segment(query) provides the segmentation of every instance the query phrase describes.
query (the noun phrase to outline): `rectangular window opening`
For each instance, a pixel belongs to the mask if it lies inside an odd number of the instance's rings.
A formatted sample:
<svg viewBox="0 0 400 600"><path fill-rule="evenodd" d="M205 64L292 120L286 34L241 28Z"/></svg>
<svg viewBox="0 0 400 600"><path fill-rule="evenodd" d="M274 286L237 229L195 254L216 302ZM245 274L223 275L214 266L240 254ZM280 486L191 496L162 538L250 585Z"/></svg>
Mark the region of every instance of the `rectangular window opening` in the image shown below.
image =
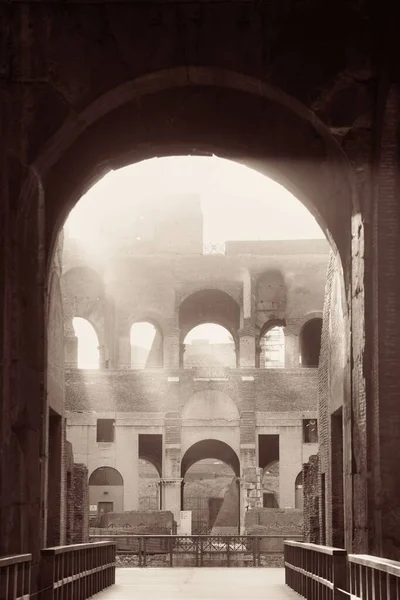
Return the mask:
<svg viewBox="0 0 400 600"><path fill-rule="evenodd" d="M115 419L97 419L97 429L96 442L114 442L115 428Z"/></svg>

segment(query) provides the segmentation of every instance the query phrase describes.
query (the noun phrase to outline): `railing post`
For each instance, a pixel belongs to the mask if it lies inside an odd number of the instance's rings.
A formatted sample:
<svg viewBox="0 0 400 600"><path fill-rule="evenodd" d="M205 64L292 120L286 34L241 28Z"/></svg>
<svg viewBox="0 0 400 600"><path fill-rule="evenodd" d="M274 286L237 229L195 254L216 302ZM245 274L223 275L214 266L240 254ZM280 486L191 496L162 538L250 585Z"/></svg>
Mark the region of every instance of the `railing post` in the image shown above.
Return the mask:
<svg viewBox="0 0 400 600"><path fill-rule="evenodd" d="M332 558L333 558L332 580L333 584L333 600L342 600L344 596L343 591L348 591L347 564L347 555L343 553L339 554L334 554Z"/></svg>

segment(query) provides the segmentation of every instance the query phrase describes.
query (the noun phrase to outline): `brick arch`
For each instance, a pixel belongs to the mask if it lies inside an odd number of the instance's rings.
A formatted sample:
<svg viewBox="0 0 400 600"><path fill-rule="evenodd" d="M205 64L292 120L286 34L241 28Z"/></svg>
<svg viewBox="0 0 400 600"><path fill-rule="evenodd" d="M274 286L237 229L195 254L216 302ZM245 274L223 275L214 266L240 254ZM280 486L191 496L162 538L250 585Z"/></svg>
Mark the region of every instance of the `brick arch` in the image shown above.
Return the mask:
<svg viewBox="0 0 400 600"><path fill-rule="evenodd" d="M123 478L120 472L117 469L107 466L97 468L90 474L89 479L89 486L95 485L102 486L110 485L123 486L124 484Z"/></svg>
<svg viewBox="0 0 400 600"><path fill-rule="evenodd" d="M72 318L79 317L86 319L92 325L96 332L100 345L104 345L105 311L105 289L102 277L98 272L91 268L78 266L68 270L62 275L61 284L63 300L64 320L64 330L66 335L72 335Z"/></svg>
<svg viewBox="0 0 400 600"><path fill-rule="evenodd" d="M49 257L54 244L55 236L71 207L88 188L111 168L115 168L155 156L197 153L213 153L245 164L271 177L286 187L308 207L341 255L346 273L349 268L350 244L350 216L358 211L351 168L342 150L324 125L302 104L282 91L259 80L228 70L212 67L188 67L184 66L155 72L124 83L96 99L76 115L65 121L58 131L32 159L36 170L43 178L46 191L49 196L47 230Z"/></svg>
<svg viewBox="0 0 400 600"><path fill-rule="evenodd" d="M181 476L184 477L188 469L197 462L204 459L211 458L224 462L230 466L238 478L240 475L240 462L237 454L227 443L214 439L204 439L195 443L187 450L182 458L181 465Z"/></svg>
<svg viewBox="0 0 400 600"><path fill-rule="evenodd" d="M183 342L187 334L196 326L206 323L214 323L220 325L229 331L237 344L237 332L240 326L240 305L228 294L218 289L201 289L189 295L186 299L182 301L178 309L179 325L181 332L181 341Z"/></svg>

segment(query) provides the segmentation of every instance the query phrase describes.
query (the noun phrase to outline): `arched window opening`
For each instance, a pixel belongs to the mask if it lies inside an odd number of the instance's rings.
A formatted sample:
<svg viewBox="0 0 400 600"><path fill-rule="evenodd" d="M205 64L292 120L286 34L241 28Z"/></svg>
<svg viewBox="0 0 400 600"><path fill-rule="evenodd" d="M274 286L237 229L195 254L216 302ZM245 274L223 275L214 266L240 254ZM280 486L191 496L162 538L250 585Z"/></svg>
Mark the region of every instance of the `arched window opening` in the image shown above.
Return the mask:
<svg viewBox="0 0 400 600"><path fill-rule="evenodd" d="M232 502L235 507L239 508L238 492L235 474L231 466L220 460L211 458L198 461L187 469L184 479L182 504L184 509L192 512L192 534L209 534L218 527L232 527L232 532L236 534L238 527L238 514L233 513L228 509Z"/></svg>
<svg viewBox="0 0 400 600"><path fill-rule="evenodd" d="M262 490L263 508L279 508L279 461L274 461L266 466L264 470L262 484Z"/></svg>
<svg viewBox="0 0 400 600"><path fill-rule="evenodd" d="M260 343L260 368L284 368L285 364L285 341L284 330L282 326L275 326L267 331L261 338Z"/></svg>
<svg viewBox="0 0 400 600"><path fill-rule="evenodd" d="M318 367L319 363L320 350L321 346L322 318L314 318L305 323L300 333L300 364L304 367Z"/></svg>
<svg viewBox="0 0 400 600"><path fill-rule="evenodd" d="M131 369L159 368L163 366L162 337L161 333L155 325L149 322L137 322L132 325L130 334L131 354Z"/></svg>
<svg viewBox="0 0 400 600"><path fill-rule="evenodd" d="M160 488L159 481L160 483L159 473L155 465L149 461L144 459L139 459L139 510L160 510Z"/></svg>
<svg viewBox="0 0 400 600"><path fill-rule="evenodd" d="M213 323L204 323L193 328L186 336L184 340L184 347L183 364L184 368L213 367L225 367L236 368L236 351L234 339L230 332L223 326Z"/></svg>
<svg viewBox="0 0 400 600"><path fill-rule="evenodd" d="M89 486L123 486L123 479L121 474L116 469L109 467L100 467L91 474L89 481Z"/></svg>
<svg viewBox="0 0 400 600"><path fill-rule="evenodd" d="M295 482L295 508L298 509L303 510L303 475L302 470L297 476Z"/></svg>
<svg viewBox="0 0 400 600"><path fill-rule="evenodd" d="M75 334L78 340L77 365L79 369L99 369L99 343L96 331L89 321L83 318L75 317L73 320L73 326Z"/></svg>
<svg viewBox="0 0 400 600"><path fill-rule="evenodd" d="M107 527L109 524L108 513L119 513L123 511L123 479L121 474L116 469L107 466L96 469L89 478L89 517L90 525L95 526Z"/></svg>

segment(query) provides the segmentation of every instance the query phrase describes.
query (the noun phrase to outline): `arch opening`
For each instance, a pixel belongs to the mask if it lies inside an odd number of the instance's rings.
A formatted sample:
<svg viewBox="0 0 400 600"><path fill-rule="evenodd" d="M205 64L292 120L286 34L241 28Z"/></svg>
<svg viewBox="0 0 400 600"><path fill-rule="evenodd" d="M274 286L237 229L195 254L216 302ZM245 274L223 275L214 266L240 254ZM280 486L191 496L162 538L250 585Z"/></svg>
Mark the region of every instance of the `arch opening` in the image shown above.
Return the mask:
<svg viewBox="0 0 400 600"><path fill-rule="evenodd" d="M305 323L300 332L300 364L304 367L318 367L321 347L322 318L313 318Z"/></svg>
<svg viewBox="0 0 400 600"><path fill-rule="evenodd" d="M297 476L295 482L295 508L301 510L303 510L303 472L301 471Z"/></svg>
<svg viewBox="0 0 400 600"><path fill-rule="evenodd" d="M260 357L259 362L261 368L269 369L274 368L285 368L285 338L284 327L281 325L274 325L261 335L260 340Z"/></svg>
<svg viewBox="0 0 400 600"><path fill-rule="evenodd" d="M236 477L232 467L220 460L210 459L204 459L196 462L187 469L183 483L182 506L184 510L192 511L192 533L196 535L210 534L217 523L223 519L224 507L229 501L230 505L233 499L235 509L234 514L230 515L232 527L236 530L238 524L236 511L238 502L236 498Z"/></svg>
<svg viewBox="0 0 400 600"><path fill-rule="evenodd" d="M266 466L263 471L262 486L262 490L263 508L279 508L279 461L273 461Z"/></svg>
<svg viewBox="0 0 400 600"><path fill-rule="evenodd" d="M201 460L208 459L213 459L221 461L225 463L231 467L237 477L240 477L240 464L239 459L235 451L226 443L215 439L207 439L194 443L185 453L181 462L181 476L184 477L187 471L192 465Z"/></svg>
<svg viewBox="0 0 400 600"><path fill-rule="evenodd" d="M139 458L139 510L158 510L161 508L160 501L160 474L158 469L154 462L148 459Z"/></svg>
<svg viewBox="0 0 400 600"><path fill-rule="evenodd" d="M224 367L235 368L237 364L237 358L235 342L231 333L223 326L213 323L206 323L194 327L189 331L183 341L183 368L208 367Z"/></svg>
<svg viewBox="0 0 400 600"><path fill-rule="evenodd" d="M77 351L77 367L80 369L99 369L100 363L99 342L97 334L92 324L86 319L79 317L74 317L72 322L75 334L78 340Z"/></svg>
<svg viewBox="0 0 400 600"><path fill-rule="evenodd" d="M119 471L111 467L105 466L100 467L93 471L89 478L89 520L92 526L107 526L106 514L116 512L122 512L123 508L123 503L124 483L123 478Z"/></svg>
<svg viewBox="0 0 400 600"><path fill-rule="evenodd" d="M163 364L163 337L159 327L152 323L147 321L141 321L133 324L130 331L131 367L131 369L141 370L148 368L162 368Z"/></svg>

